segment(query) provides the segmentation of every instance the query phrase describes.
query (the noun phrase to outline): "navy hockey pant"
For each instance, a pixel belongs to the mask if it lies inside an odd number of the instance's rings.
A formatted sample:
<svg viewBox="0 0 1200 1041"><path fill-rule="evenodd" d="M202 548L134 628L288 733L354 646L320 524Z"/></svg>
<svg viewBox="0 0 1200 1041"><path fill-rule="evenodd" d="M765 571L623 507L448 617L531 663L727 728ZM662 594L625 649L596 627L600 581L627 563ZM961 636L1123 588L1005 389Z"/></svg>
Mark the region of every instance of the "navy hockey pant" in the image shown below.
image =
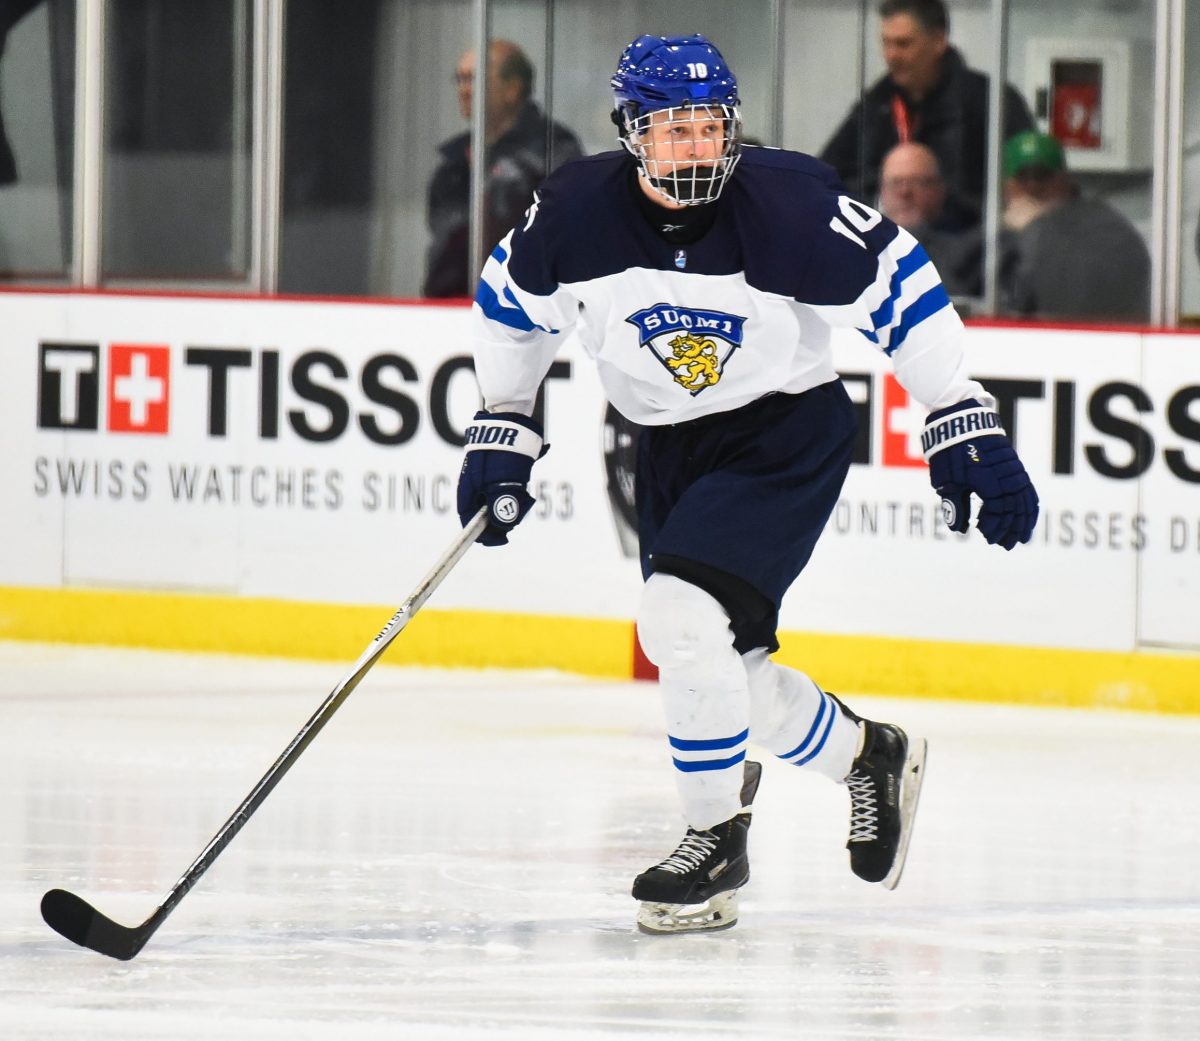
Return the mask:
<svg viewBox="0 0 1200 1041"><path fill-rule="evenodd" d="M756 647L779 648L775 636L782 597L807 563L834 508L849 468L857 426L852 405L839 379L800 394L772 394L740 408L673 425L644 428L639 445L635 489L643 576L659 571L691 581L713 595L730 613L737 651L744 653Z"/></svg>

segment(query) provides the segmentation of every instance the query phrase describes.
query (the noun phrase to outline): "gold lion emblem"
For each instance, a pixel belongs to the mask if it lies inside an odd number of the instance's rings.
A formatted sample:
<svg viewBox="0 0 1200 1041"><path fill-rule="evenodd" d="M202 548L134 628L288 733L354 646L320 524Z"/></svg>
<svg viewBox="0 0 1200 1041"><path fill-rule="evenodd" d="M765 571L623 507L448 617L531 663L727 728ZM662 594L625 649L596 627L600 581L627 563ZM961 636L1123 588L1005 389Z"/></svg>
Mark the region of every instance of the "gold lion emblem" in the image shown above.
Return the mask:
<svg viewBox="0 0 1200 1041"><path fill-rule="evenodd" d="M718 365L717 345L712 338L700 338L690 333L682 333L667 343L674 355L665 359L666 364L672 371L677 382L689 391L696 391L717 384L721 377Z"/></svg>

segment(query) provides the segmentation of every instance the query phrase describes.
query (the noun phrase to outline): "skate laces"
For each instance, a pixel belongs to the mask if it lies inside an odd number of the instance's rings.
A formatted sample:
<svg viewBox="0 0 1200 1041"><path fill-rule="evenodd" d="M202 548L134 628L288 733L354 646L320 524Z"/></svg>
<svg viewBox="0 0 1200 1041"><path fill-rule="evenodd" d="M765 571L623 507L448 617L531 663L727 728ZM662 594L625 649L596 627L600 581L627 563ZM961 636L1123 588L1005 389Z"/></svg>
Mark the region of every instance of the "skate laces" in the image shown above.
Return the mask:
<svg viewBox="0 0 1200 1041"><path fill-rule="evenodd" d="M679 846L669 857L656 866L656 870L662 870L678 874L684 874L696 868L717 848L718 838L710 832L689 830Z"/></svg>
<svg viewBox="0 0 1200 1041"><path fill-rule="evenodd" d="M878 837L878 811L875 786L871 776L854 770L847 778L845 782L850 792L852 805L851 810L851 825L849 839L850 843L873 841Z"/></svg>

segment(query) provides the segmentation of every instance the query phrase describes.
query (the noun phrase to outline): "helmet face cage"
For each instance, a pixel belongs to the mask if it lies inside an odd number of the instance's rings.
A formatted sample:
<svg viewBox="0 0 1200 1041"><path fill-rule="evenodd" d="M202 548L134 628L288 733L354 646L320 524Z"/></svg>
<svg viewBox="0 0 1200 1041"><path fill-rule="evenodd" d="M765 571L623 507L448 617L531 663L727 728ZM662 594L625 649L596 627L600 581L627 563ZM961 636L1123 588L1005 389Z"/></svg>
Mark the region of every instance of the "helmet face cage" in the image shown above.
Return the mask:
<svg viewBox="0 0 1200 1041"><path fill-rule="evenodd" d="M741 119L737 107L727 104L700 105L662 108L635 116L623 114L622 144L638 161L643 174L655 190L682 207L714 202L721 193L740 157Z"/></svg>
<svg viewBox="0 0 1200 1041"><path fill-rule="evenodd" d="M667 199L683 207L715 201L734 170L741 151L741 125L737 82L717 49L702 35L667 37L643 35L625 49L612 80L615 104L614 121L619 126L621 143L636 158L647 181Z"/></svg>

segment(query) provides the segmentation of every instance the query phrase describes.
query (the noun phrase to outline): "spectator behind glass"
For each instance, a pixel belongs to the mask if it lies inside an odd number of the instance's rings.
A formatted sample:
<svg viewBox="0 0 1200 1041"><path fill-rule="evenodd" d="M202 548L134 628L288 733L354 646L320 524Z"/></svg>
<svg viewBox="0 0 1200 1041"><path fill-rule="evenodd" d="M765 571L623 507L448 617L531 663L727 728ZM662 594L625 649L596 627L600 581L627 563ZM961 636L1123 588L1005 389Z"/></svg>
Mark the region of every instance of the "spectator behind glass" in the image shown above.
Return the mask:
<svg viewBox="0 0 1200 1041"><path fill-rule="evenodd" d="M986 180L988 77L967 67L959 52L948 44L948 15L942 0L884 0L879 6L882 50L888 73L875 83L854 107L823 150L820 157L836 168L844 183L866 203L879 194L879 173L884 157L896 144L913 141L927 145L937 157L941 172L952 192L974 211L976 222L982 209ZM1005 86L1004 138L1035 125L1023 98L1010 86Z"/></svg>
<svg viewBox="0 0 1200 1041"><path fill-rule="evenodd" d="M979 296L982 292L982 237L973 212L953 197L941 175L936 156L927 146L917 143L900 143L888 153L882 164L879 209L883 214L908 231L924 246L940 275L950 296Z"/></svg>
<svg viewBox="0 0 1200 1041"><path fill-rule="evenodd" d="M1029 130L1006 141L1003 156L1006 242L1002 262L1002 286L1006 310L1017 315L1053 319L1080 319L1146 322L1149 314L1150 260L1144 241L1130 222L1102 200L1084 197L1066 168L1063 147L1054 137Z"/></svg>
<svg viewBox="0 0 1200 1041"><path fill-rule="evenodd" d="M0 56L3 52L9 31L28 13L39 4L42 0L0 0ZM0 109L0 187L17 181L18 176L16 161L9 141L4 129L2 111Z"/></svg>
<svg viewBox="0 0 1200 1041"><path fill-rule="evenodd" d="M534 70L528 58L514 42L498 39L491 42L488 55L488 87L485 100L486 182L484 197L484 242L487 252L513 227L530 204L533 191L546 175L547 119L531 98ZM470 134L467 130L440 145L440 162L429 183L428 218L432 237L423 292L428 297L469 297L469 282ZM460 57L455 75L459 106L464 119L471 120L475 53L469 50ZM553 122L551 152L554 166L583 154L575 134L561 125Z"/></svg>

